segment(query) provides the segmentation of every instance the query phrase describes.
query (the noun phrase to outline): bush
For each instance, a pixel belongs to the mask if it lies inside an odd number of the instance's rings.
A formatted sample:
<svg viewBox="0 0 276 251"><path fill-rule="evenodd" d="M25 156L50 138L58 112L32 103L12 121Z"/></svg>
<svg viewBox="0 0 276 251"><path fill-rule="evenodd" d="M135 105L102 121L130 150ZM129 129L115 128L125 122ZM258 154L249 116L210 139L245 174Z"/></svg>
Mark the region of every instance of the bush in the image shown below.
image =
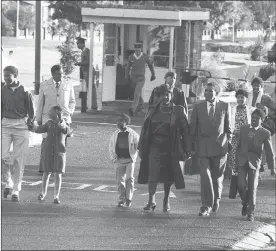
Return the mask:
<svg viewBox="0 0 276 251"><path fill-rule="evenodd" d="M256 42L255 43L252 47L251 56L251 60L254 61L261 61L264 55L265 55L264 44L264 40L262 36L259 36Z"/></svg>
<svg viewBox="0 0 276 251"><path fill-rule="evenodd" d="M263 66L260 68L258 76L262 78L265 81L269 78L274 75L276 75L276 66L274 65L269 65L271 64L264 66Z"/></svg>
<svg viewBox="0 0 276 251"><path fill-rule="evenodd" d="M205 45L205 51L215 52L219 51L224 52L233 53L250 54L252 49L252 46L249 46L245 47L241 45L224 45L208 43L206 44Z"/></svg>

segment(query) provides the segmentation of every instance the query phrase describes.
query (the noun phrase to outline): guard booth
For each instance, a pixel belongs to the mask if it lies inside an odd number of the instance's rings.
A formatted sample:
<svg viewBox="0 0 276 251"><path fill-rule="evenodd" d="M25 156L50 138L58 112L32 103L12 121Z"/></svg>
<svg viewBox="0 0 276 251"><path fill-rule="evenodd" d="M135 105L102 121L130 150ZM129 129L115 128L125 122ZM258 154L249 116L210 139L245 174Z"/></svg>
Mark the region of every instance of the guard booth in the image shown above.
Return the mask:
<svg viewBox="0 0 276 251"><path fill-rule="evenodd" d="M95 23L104 23L103 58L101 80L96 88L98 109L101 109L103 103L112 102L119 100L130 100L133 98L129 82L124 79L125 72L128 56L135 51L133 47L134 43L142 43L143 47L142 50L150 56L153 61L156 75L156 80L150 82L150 72L148 68L146 70L146 81L143 92L144 101L147 102L154 87L164 83L164 77L165 73L172 70L177 73L177 80L176 85L184 91L186 97L189 96L190 85L182 84L179 80L180 72L187 68L200 68L201 64L202 30L205 28L203 22L209 19L209 10L200 8L187 8L139 5L135 6L115 5L99 5L92 2L83 1L81 13L83 23L90 23L90 66L93 65L93 38ZM157 36L150 32L154 26L165 26L169 33L169 40L160 42L158 48L156 48L156 43ZM91 109L92 100L92 79L89 79L88 108ZM90 72L94 71L91 66Z"/></svg>

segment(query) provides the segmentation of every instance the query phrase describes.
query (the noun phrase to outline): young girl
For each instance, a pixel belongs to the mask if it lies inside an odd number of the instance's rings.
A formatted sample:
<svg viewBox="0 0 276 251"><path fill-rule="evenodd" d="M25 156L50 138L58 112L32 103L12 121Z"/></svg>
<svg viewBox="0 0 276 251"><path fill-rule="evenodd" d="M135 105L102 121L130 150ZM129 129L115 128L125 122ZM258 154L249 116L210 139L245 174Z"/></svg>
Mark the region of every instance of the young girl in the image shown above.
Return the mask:
<svg viewBox="0 0 276 251"><path fill-rule="evenodd" d="M54 204L60 204L59 196L60 192L62 179L62 175L65 171L66 153L65 141L66 137L70 130L69 126L65 122L62 117L62 110L60 106L53 106L48 113L49 119L44 125L39 126L35 125L33 131L37 133L43 133L47 132L47 135L45 143L45 147L41 158L43 174L42 181L42 193L38 196L38 200L44 200L47 193L48 184L51 173L54 173L55 182L54 191Z"/></svg>

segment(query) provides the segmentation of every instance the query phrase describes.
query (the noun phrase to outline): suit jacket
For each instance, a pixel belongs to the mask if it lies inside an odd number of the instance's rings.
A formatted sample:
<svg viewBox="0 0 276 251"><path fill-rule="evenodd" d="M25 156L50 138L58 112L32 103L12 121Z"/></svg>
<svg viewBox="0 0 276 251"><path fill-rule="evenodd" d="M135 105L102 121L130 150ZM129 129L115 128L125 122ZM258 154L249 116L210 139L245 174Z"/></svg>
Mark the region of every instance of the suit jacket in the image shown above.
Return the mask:
<svg viewBox="0 0 276 251"><path fill-rule="evenodd" d="M45 81L40 84L38 104L36 112L36 120L45 124L48 119L47 115L51 107L56 105L60 105L62 109L63 116L67 123L71 123L71 116L74 112L76 103L75 98L74 89L72 84L63 79L62 80L59 87L58 93L55 86L53 82L53 78L49 78L51 79Z"/></svg>
<svg viewBox="0 0 276 251"><path fill-rule="evenodd" d="M215 112L213 121L211 121L208 115L207 105L207 101L201 101L195 104L191 115L190 126L190 131L194 144L194 149L196 144L197 151L198 157L224 156L228 151L228 142L230 142L232 137L233 129L230 121L231 115L230 108L230 104L217 100L215 108Z"/></svg>
<svg viewBox="0 0 276 251"><path fill-rule="evenodd" d="M272 170L275 168L275 162L270 133L268 130L262 127L258 128L255 132L255 136L250 136L250 131L254 129L250 129L250 124L241 126L240 135L239 133L238 142L236 154L236 163L238 167L244 166L244 165L248 160L250 168L255 169L260 169L262 154L264 148L266 155L268 168Z"/></svg>
<svg viewBox="0 0 276 251"><path fill-rule="evenodd" d="M176 87L174 87L173 90L172 101L175 105L179 105L184 107L184 111L186 114L187 116L188 112L188 107L185 96L183 91ZM152 106L156 106L160 101L160 94L159 92L160 86L158 86L154 88L151 94L150 98L148 102L149 107Z"/></svg>

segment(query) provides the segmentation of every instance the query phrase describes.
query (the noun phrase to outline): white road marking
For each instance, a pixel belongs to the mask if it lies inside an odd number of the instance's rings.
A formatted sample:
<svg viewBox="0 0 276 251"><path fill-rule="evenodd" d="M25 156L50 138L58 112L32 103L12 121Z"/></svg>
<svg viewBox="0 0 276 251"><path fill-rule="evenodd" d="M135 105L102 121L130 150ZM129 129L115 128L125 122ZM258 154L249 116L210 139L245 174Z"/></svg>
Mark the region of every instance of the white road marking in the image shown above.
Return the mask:
<svg viewBox="0 0 276 251"><path fill-rule="evenodd" d="M84 188L92 186L91 184L84 184L76 188L71 188L74 189L78 189L76 190L84 189Z"/></svg>
<svg viewBox="0 0 276 251"><path fill-rule="evenodd" d="M98 187L93 189L93 190L97 191L106 192L116 193L117 192L117 186L103 185L102 185ZM109 188L107 187L114 188L116 189L116 191L104 190L107 188ZM134 189L135 192L137 189Z"/></svg>
<svg viewBox="0 0 276 251"><path fill-rule="evenodd" d="M169 197L174 198L176 198L176 196L171 190L169 196ZM146 196L144 195L149 195L149 193L143 193L145 194L141 194L139 195ZM164 191L157 191L156 194L159 193L164 193Z"/></svg>
<svg viewBox="0 0 276 251"><path fill-rule="evenodd" d="M33 186L38 185L42 183L42 181L36 181L38 182L34 182L28 185Z"/></svg>

